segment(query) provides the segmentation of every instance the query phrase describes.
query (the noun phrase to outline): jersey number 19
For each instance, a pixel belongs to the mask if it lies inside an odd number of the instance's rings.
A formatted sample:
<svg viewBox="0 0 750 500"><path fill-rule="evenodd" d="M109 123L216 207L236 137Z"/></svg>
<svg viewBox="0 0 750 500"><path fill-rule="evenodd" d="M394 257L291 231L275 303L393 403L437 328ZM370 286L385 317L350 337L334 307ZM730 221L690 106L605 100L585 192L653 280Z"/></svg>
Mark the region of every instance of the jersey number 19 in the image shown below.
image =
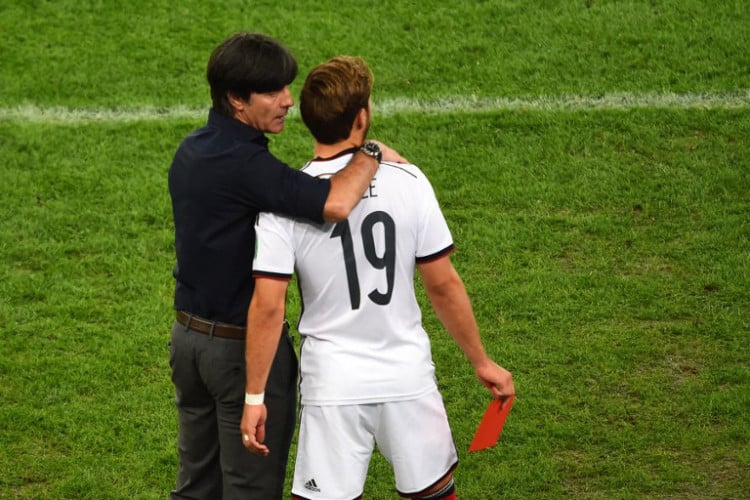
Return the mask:
<svg viewBox="0 0 750 500"><path fill-rule="evenodd" d="M395 240L396 234L394 220L384 211L375 211L365 217L360 228L364 253L367 260L375 269L385 270L387 286L386 292L380 292L377 288L368 293L368 298L378 305L386 305L390 302L393 290L395 271L396 249ZM359 309L361 294L351 231L349 221L345 220L336 224L331 234L330 238L341 238L351 306L353 310ZM382 224L384 237L384 249L382 255L378 255L375 243L374 229L377 224Z"/></svg>

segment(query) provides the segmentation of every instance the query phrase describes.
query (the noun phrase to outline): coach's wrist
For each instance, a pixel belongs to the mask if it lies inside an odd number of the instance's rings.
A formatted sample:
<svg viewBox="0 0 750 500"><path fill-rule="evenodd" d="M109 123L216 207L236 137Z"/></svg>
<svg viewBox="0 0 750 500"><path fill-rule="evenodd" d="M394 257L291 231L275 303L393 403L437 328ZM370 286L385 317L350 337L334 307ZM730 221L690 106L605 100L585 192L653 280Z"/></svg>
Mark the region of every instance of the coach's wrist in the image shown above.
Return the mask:
<svg viewBox="0 0 750 500"><path fill-rule="evenodd" d="M245 405L260 405L264 404L264 392L256 394L246 393L245 394Z"/></svg>
<svg viewBox="0 0 750 500"><path fill-rule="evenodd" d="M364 153L364 154L373 158L380 164L383 155L380 146L377 142L373 141L367 141L361 146L359 150Z"/></svg>

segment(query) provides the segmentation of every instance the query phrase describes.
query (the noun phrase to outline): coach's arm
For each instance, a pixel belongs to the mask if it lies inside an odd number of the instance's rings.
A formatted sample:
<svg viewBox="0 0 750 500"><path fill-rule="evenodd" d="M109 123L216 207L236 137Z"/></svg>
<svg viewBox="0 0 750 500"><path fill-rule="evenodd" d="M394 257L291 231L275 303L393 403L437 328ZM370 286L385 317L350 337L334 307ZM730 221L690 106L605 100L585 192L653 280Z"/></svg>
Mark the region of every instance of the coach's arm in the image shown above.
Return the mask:
<svg viewBox="0 0 750 500"><path fill-rule="evenodd" d="M347 218L353 209L359 202L370 184L379 166L379 162L372 157L358 151L353 156L345 168L339 171L330 178L331 187L323 209L323 219L328 222L338 222ZM408 163L397 151L378 141L372 141L378 144L382 153L382 160L403 163Z"/></svg>

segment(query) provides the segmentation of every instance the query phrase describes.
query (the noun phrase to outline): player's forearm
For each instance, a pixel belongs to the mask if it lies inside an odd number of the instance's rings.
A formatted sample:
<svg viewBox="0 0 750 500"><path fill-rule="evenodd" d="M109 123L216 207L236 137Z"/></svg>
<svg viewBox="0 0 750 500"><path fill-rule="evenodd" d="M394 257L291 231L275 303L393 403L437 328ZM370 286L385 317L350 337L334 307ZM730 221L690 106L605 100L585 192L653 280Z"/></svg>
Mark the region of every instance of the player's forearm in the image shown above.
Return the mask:
<svg viewBox="0 0 750 500"><path fill-rule="evenodd" d="M248 315L245 358L246 362L246 393L259 394L265 392L265 388L279 341L282 329L284 313L283 301L281 307L267 308L261 308L252 301Z"/></svg>
<svg viewBox="0 0 750 500"><path fill-rule="evenodd" d="M446 329L449 332L475 369L489 360L482 343L471 303L462 281L457 275L443 283L440 287L428 288L427 292L433 307L438 318Z"/></svg>
<svg viewBox="0 0 750 500"><path fill-rule="evenodd" d="M329 222L336 222L346 219L363 196L377 170L379 164L376 159L358 151L354 155L346 167L331 177L331 187L324 206L323 219Z"/></svg>

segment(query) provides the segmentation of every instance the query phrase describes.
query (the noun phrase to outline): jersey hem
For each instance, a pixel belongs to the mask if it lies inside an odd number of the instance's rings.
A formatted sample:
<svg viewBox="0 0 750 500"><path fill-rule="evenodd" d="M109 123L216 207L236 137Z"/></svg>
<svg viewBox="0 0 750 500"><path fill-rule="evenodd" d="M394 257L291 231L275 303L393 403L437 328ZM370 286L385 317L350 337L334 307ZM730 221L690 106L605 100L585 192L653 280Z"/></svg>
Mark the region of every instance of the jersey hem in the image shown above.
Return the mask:
<svg viewBox="0 0 750 500"><path fill-rule="evenodd" d="M303 396L300 404L310 406L342 406L368 404L376 404L394 402L406 401L418 399L431 393L438 390L437 385L433 385L416 392L404 395L395 395L375 396L367 398L358 397L347 399L336 398L314 399L307 399Z"/></svg>

